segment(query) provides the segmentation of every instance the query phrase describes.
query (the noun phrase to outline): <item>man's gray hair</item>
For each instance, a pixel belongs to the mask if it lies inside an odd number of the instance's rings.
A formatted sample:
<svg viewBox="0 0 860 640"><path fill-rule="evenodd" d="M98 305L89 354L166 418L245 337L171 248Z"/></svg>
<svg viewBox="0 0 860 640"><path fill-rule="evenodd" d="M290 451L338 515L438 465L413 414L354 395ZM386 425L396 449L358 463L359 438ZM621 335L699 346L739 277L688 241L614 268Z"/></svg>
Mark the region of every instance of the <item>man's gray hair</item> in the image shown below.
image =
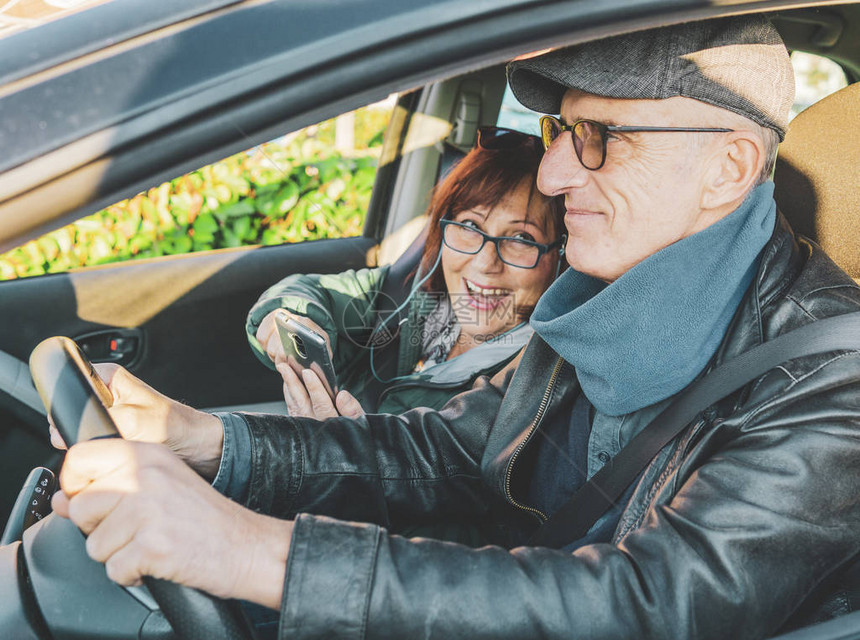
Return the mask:
<svg viewBox="0 0 860 640"><path fill-rule="evenodd" d="M772 178L774 172L780 140L778 133L772 129L762 127L761 131L765 147L764 162L762 170L756 183L757 186L766 182Z"/></svg>

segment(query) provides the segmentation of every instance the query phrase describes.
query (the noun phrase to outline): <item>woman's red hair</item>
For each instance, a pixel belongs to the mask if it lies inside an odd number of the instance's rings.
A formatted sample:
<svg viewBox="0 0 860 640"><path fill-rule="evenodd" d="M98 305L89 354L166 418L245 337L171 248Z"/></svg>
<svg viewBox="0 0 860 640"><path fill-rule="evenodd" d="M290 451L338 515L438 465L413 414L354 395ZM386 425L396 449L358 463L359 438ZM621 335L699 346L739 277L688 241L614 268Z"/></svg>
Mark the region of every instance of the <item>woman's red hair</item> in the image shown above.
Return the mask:
<svg viewBox="0 0 860 640"><path fill-rule="evenodd" d="M535 181L542 154L529 144L513 149L486 149L477 147L470 151L444 178L434 191L428 210L429 224L428 234L418 271L424 275L434 266L441 247L442 237L439 219L480 206L494 208L505 196L527 179L530 189L529 204L536 199L541 201L547 214L543 227L554 242L560 238L563 228L564 205L560 197L548 198L537 190ZM447 292L442 269L438 267L421 288L433 292Z"/></svg>

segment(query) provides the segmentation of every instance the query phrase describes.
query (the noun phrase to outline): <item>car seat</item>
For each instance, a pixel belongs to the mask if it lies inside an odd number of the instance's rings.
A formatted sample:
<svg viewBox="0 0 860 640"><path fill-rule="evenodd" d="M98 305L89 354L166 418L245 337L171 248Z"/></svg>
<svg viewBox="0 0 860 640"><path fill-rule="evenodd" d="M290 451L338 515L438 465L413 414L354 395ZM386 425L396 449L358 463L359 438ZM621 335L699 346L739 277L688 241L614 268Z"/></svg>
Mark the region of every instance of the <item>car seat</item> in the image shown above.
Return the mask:
<svg viewBox="0 0 860 640"><path fill-rule="evenodd" d="M860 284L860 226L856 223L860 208L860 83L854 83L816 103L798 115L790 124L784 141L780 146L774 177L776 202L794 230L820 244L827 254L855 280ZM833 576L834 588L843 590L838 598L821 606L812 617L813 622L841 615L825 624L806 628L781 636L779 640L812 640L816 638L854 638L860 618L860 559Z"/></svg>
<svg viewBox="0 0 860 640"><path fill-rule="evenodd" d="M775 200L795 231L817 242L833 260L856 281L860 282L860 225L857 220L860 210L860 83L854 83L823 99L802 112L790 123L785 140L780 146L774 178L775 186Z"/></svg>

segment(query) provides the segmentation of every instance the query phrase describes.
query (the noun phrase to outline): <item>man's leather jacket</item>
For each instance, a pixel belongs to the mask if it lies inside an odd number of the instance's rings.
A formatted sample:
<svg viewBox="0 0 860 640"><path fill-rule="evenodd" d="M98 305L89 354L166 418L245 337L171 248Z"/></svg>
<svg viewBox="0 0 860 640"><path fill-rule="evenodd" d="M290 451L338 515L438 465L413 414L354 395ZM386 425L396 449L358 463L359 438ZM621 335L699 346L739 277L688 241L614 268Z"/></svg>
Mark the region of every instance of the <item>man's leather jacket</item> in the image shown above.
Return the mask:
<svg viewBox="0 0 860 640"><path fill-rule="evenodd" d="M611 544L590 544L570 553L542 548L488 546L478 550L431 540L410 540L389 534L377 524L394 528L433 519L499 522L500 540L523 539L540 524L523 500L529 469L529 443L539 436L541 422L569 409L579 389L571 367L535 336L517 364L454 399L440 412L417 409L401 416L373 415L357 422L337 418L326 422L248 415L254 459L248 506L275 515L297 517L287 566L280 635L284 638L466 638L761 638L796 624L824 605L843 612L849 605L837 582L860 553L860 351L836 352L791 360L708 409L659 454L645 470L623 511ZM713 361L712 367L786 331L825 317L860 310L860 290L819 248L794 236L781 217L763 253L760 268Z"/></svg>

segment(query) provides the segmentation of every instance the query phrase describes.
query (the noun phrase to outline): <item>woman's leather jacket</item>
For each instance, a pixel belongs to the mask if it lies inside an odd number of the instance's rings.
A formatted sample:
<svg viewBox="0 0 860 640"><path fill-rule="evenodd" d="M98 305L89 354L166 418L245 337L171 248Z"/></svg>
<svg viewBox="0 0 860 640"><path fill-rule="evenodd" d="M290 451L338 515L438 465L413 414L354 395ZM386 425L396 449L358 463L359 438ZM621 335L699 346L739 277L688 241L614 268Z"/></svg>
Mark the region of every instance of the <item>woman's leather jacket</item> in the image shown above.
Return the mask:
<svg viewBox="0 0 860 640"><path fill-rule="evenodd" d="M815 616L843 612L852 605L840 582L860 552L860 352L837 352L791 360L708 409L659 454L645 470L624 509L611 544L586 545L571 553L541 548L489 546L477 550L441 542L390 536L380 525L396 528L435 519L497 522L500 543L525 539L540 523L521 498L529 476L529 444L539 437L542 421L569 410L579 389L571 367L535 336L518 362L454 399L440 412L417 409L400 416L370 415L359 423L337 418L323 423L270 416L245 416L252 435L253 466L248 507L276 515L297 518L287 567L280 634L284 638L466 638L763 638ZM711 367L789 330L822 318L860 310L860 289L813 244L796 239L781 217L763 253L759 270L715 357Z"/></svg>

